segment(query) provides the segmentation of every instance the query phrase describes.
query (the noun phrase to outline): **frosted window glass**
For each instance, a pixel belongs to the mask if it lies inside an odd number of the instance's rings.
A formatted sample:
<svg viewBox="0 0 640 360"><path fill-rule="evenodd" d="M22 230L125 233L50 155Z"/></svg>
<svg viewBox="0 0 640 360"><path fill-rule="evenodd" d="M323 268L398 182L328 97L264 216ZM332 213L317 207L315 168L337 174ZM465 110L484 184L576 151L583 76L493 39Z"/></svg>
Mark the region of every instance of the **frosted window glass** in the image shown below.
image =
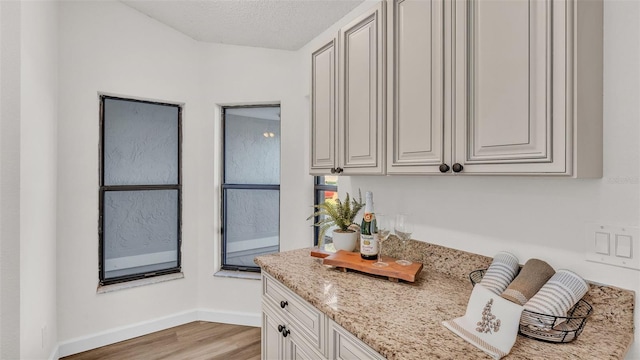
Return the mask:
<svg viewBox="0 0 640 360"><path fill-rule="evenodd" d="M151 191L105 191L104 196L104 265L106 278L149 272L156 270L176 267L178 256L178 190L155 190Z"/></svg>
<svg viewBox="0 0 640 360"><path fill-rule="evenodd" d="M171 106L113 99L106 98L104 104L104 185L109 185L178 184L178 106Z"/></svg>
<svg viewBox="0 0 640 360"><path fill-rule="evenodd" d="M260 116L260 111L250 116L234 114L232 110L228 110L225 115L225 183L230 184L280 184L280 120L257 118L252 116Z"/></svg>
<svg viewBox="0 0 640 360"><path fill-rule="evenodd" d="M227 212L225 228L227 252L226 265L249 266L256 266L252 259L256 256L279 251L279 190L261 190L251 189L247 190L227 189L226 194Z"/></svg>

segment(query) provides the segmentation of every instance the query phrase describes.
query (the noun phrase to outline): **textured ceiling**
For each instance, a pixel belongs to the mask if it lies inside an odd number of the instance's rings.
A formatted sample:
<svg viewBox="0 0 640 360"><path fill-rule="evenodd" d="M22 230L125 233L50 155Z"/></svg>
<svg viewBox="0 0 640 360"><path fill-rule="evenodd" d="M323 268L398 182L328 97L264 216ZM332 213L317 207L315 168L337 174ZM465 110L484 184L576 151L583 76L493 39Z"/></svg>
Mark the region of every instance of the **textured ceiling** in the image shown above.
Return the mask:
<svg viewBox="0 0 640 360"><path fill-rule="evenodd" d="M170 0L160 1L138 0L120 0L125 4L199 41L288 50L297 50L360 4L364 0Z"/></svg>

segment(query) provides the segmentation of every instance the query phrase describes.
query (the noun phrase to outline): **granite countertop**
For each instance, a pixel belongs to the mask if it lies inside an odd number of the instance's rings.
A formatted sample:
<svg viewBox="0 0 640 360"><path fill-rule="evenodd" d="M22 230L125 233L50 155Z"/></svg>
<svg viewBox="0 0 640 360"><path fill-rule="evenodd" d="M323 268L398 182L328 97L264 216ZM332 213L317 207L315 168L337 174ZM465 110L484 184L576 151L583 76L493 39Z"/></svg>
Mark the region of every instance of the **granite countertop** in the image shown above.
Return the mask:
<svg viewBox="0 0 640 360"><path fill-rule="evenodd" d="M412 241L414 259L426 264L415 283L395 283L383 278L355 272L343 272L322 264L322 260L310 256L310 249L302 249L258 257L255 261L261 268L388 359L478 359L491 358L444 327L440 322L464 315L472 287L466 275L473 269L486 268L492 259L486 257L417 241ZM594 306L594 312L578 339L569 344L551 344L519 336L507 359L623 359L633 340L633 317L634 295L631 291L591 284L591 290L584 298Z"/></svg>

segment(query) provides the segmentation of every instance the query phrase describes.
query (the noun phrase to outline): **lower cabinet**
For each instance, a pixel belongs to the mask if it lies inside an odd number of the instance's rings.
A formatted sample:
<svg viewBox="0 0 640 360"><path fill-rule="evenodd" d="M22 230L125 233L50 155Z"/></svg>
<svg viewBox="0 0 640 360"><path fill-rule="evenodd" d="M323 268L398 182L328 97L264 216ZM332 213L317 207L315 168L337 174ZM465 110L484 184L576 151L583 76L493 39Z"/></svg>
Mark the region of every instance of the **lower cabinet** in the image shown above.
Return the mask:
<svg viewBox="0 0 640 360"><path fill-rule="evenodd" d="M329 359L360 360L385 359L379 354L352 334L331 320L325 315L269 275L263 272L262 279L262 338L261 351L263 360L298 359L320 360Z"/></svg>

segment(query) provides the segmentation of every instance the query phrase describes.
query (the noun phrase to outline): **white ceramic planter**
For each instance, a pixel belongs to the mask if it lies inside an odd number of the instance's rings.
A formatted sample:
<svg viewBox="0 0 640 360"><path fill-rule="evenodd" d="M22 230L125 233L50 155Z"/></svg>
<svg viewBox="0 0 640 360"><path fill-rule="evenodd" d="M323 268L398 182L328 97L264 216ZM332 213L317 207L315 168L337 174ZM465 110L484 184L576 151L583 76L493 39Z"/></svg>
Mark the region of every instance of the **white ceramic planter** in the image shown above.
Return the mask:
<svg viewBox="0 0 640 360"><path fill-rule="evenodd" d="M341 232L341 230L333 230L333 243L336 250L354 251L356 247L358 237L358 233L354 231Z"/></svg>

